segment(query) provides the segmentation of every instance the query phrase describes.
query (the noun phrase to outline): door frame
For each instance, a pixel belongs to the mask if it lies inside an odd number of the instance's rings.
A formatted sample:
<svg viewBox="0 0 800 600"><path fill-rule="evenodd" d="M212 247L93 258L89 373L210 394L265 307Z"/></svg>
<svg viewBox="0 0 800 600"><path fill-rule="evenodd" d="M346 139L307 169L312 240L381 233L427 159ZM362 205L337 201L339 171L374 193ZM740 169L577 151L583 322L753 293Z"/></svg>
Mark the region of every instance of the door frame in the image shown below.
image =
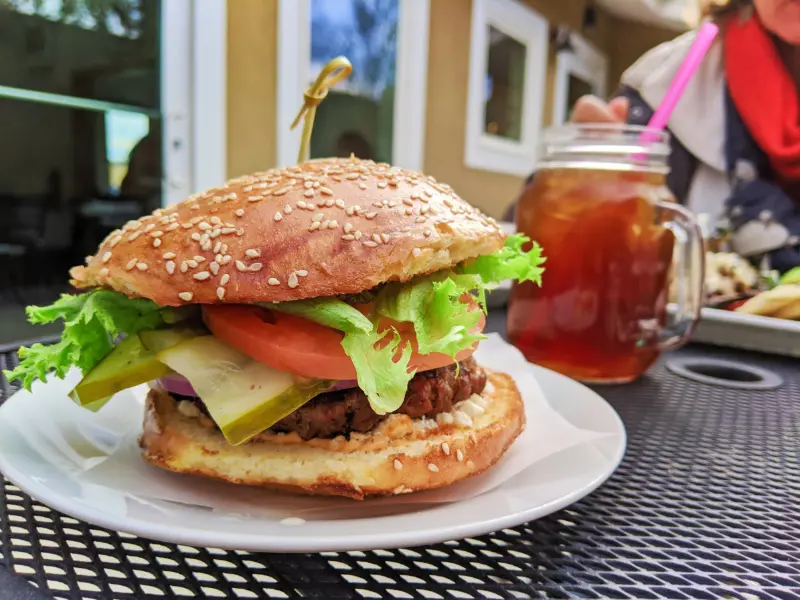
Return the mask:
<svg viewBox="0 0 800 600"><path fill-rule="evenodd" d="M162 0L161 44L162 52L161 85L161 100L163 120L163 158L164 180L163 205L170 205L181 201L192 194L224 183L227 178L226 48L227 0Z"/></svg>
<svg viewBox="0 0 800 600"><path fill-rule="evenodd" d="M396 73L393 128L392 164L421 172L423 167L425 135L425 112L427 97L428 44L430 12L430 0L399 0ZM301 132L300 126L293 131L288 128L301 106L304 92L316 73L310 73L311 0L278 0L278 51L276 137L277 160L279 167L296 164Z"/></svg>

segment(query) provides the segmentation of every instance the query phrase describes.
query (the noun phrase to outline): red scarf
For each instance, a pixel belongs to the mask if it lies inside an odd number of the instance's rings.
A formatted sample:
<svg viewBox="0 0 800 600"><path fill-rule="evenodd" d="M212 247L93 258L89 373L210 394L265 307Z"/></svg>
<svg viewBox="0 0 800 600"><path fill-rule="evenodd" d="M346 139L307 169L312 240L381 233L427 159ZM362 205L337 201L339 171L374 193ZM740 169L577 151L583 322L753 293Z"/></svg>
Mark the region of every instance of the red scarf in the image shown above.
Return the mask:
<svg viewBox="0 0 800 600"><path fill-rule="evenodd" d="M761 148L767 155L778 178L788 183L800 182L800 102L797 91L789 73L782 61L770 35L763 27L759 19L754 16L745 20L735 16L726 23L725 40L725 71L729 90L734 103L750 133Z"/></svg>

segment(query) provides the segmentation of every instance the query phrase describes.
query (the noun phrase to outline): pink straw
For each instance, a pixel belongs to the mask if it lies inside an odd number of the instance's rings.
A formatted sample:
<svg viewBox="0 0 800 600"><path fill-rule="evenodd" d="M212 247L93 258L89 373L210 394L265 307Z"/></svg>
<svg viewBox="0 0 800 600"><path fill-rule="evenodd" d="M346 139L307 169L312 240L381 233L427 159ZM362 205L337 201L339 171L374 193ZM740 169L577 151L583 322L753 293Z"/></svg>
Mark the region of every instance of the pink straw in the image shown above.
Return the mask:
<svg viewBox="0 0 800 600"><path fill-rule="evenodd" d="M649 122L647 127L660 131L665 129L676 106L691 79L695 73L717 35L719 29L714 23L705 23L699 30L695 40L673 80L665 96ZM640 142L653 142L658 136L652 131L647 131L640 138Z"/></svg>

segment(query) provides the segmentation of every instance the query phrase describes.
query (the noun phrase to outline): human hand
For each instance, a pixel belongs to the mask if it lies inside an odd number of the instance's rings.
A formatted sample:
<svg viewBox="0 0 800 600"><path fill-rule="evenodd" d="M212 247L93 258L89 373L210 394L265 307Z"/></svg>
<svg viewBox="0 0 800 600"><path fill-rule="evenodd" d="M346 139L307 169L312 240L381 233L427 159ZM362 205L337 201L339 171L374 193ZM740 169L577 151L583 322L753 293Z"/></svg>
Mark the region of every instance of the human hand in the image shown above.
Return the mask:
<svg viewBox="0 0 800 600"><path fill-rule="evenodd" d="M607 103L596 96L588 95L580 98L576 103L572 112L571 121L574 123L626 123L629 105L628 99L624 97L616 97Z"/></svg>

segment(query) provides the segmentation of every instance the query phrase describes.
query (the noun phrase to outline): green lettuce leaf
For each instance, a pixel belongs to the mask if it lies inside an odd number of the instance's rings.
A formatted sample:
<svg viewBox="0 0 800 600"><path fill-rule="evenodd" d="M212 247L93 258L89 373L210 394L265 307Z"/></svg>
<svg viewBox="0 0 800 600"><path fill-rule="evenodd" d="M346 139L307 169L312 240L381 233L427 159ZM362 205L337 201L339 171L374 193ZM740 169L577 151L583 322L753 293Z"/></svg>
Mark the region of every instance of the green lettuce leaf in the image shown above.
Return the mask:
<svg viewBox="0 0 800 600"><path fill-rule="evenodd" d="M371 406L376 413L383 414L397 410L404 400L408 383L414 374L407 371L412 349L407 345L399 352L400 337L395 330L378 333L376 324L354 307L337 298L318 298L314 299L261 305L271 309L302 317L345 333L342 343L342 347L355 366L359 386L366 394ZM393 335L388 344L384 338Z"/></svg>
<svg viewBox="0 0 800 600"><path fill-rule="evenodd" d="M484 284L498 283L510 279L520 282L531 281L537 284L541 285L541 277L544 270L541 266L545 261L540 246L523 234L515 234L506 238L504 248L494 254L478 257L461 268L462 273L479 275ZM528 243L532 243L531 250L525 251L521 248Z"/></svg>
<svg viewBox="0 0 800 600"><path fill-rule="evenodd" d="M780 284L800 284L800 265L788 271L782 275L779 281Z"/></svg>
<svg viewBox="0 0 800 600"><path fill-rule="evenodd" d="M121 334L132 335L147 329L153 329L163 324L170 310L145 299L132 299L110 290L95 290L81 295L63 295L54 303L46 307L30 306L26 310L29 321L35 324L49 323L58 320L64 320L64 328L61 341L53 345L34 344L29 348L20 348L19 355L21 362L15 370L4 372L9 381L20 380L28 391L35 380L44 380L49 372L54 372L59 378L63 378L71 366L77 366L85 373L102 360L110 351L116 338Z"/></svg>
<svg viewBox="0 0 800 600"><path fill-rule="evenodd" d="M348 333L353 333L357 332L368 333L373 330L373 325L369 318L352 306L337 298L318 298L305 300L279 303L260 303L266 308L305 318L325 326Z"/></svg>
<svg viewBox="0 0 800 600"><path fill-rule="evenodd" d="M472 284L468 284L464 278L458 283L446 272L439 275L416 279L404 285L394 284L383 289L377 299L376 310L379 315L401 322L411 322L414 326L419 354L442 353L454 357L461 351L472 346L475 342L486 338L481 333L471 333L482 317L480 310L470 310L469 304L462 301L463 294L471 292Z"/></svg>
<svg viewBox="0 0 800 600"><path fill-rule="evenodd" d="M345 334L342 345L346 353L352 360L356 370L359 387L366 395L373 410L380 415L390 413L399 409L405 398L409 381L416 375L414 371L409 372L408 367L412 352L410 345L405 344L398 356L400 337L396 330L392 329L381 334L374 330L368 333L356 332ZM388 344L384 345L384 337L392 336Z"/></svg>

